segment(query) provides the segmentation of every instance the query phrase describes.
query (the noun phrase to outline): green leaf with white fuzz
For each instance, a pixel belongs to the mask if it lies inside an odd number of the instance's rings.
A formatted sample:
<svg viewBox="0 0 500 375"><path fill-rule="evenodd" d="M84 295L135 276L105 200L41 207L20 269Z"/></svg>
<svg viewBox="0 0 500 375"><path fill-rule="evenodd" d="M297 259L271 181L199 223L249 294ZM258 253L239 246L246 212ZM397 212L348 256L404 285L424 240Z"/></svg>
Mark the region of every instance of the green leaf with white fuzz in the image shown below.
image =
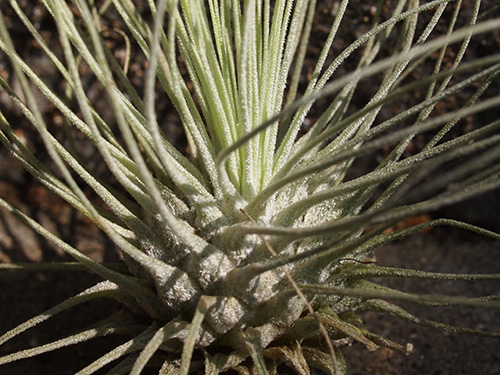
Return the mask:
<svg viewBox="0 0 500 375"><path fill-rule="evenodd" d="M76 262L107 280L4 334L1 340L7 341L58 313L93 298L115 297L129 312L101 326L46 345L1 357L4 363L50 351L126 327L127 341L78 372L92 374L115 362L110 372L141 374L147 366L157 364L159 374L278 373L285 367L296 374L306 375L317 369L329 374L348 373L340 349L345 342L357 342L371 350L381 345L407 353L410 348L365 330L357 314L375 309L417 324L494 337L499 333L461 329L414 317L388 300L438 306L443 304L498 308L498 296L470 297L411 294L380 287L365 280L376 276L441 280L496 280L500 275L437 273L365 263L365 258L382 245L425 229L447 225L498 239L500 235L457 220L437 219L408 228L387 231L400 222L500 187L500 125L495 112L500 100L494 89L500 73L500 56L494 53L480 58L467 55L467 46L478 37L489 37L500 29L500 21L481 8L481 0L467 3L439 0L423 3L407 0L375 6L372 27L338 52L336 42L347 21L351 2L341 0L318 57L308 53L320 2L313 0L235 1L217 0L149 0L140 6L131 0L110 0L98 9L94 2L49 0L42 1L53 20L57 41L46 41L18 1L9 0L12 10L58 73L70 102L50 80L45 81L13 46L11 23L0 13L0 48L21 89L8 78L0 78L1 89L40 137L50 159L49 163L23 143L17 131L19 120L6 109L0 108L0 142L29 173L95 223L121 252L126 268L96 263L0 198L0 206L74 258ZM113 43L107 43L103 30L114 21L126 45L127 60L146 59L142 87L136 87L137 77L118 62ZM167 140L162 100L176 109L190 149L186 155ZM68 124L69 142L56 133L36 98L41 93ZM109 173L109 177L88 165L73 143L80 137L94 146L94 159ZM356 166L365 156L374 157L373 170L351 177ZM108 114L92 97L87 81L95 82L106 101ZM464 119L475 124L471 130L450 138ZM341 76L338 69L353 60L354 70ZM361 104L365 84L374 86L370 97ZM463 103L445 111L439 109L459 98ZM409 147L423 136L422 147L409 153ZM401 112L387 118L384 114L399 104ZM417 81L413 77L428 67L430 72ZM20 264L0 270L33 269ZM302 133L304 122L310 122L310 130Z"/></svg>

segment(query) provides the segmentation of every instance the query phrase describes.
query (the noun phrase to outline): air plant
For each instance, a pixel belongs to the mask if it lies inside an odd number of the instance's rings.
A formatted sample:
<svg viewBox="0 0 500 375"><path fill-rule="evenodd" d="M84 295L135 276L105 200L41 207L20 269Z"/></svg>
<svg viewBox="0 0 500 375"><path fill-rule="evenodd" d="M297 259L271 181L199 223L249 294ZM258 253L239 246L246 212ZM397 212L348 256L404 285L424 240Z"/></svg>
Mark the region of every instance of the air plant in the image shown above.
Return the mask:
<svg viewBox="0 0 500 375"><path fill-rule="evenodd" d="M349 27L344 16L350 2L341 0L316 65L306 81L303 69L316 12L316 0L237 1L221 0L151 0L141 8L131 0L108 0L99 7L92 1L43 0L57 27L62 54L54 53L15 0L9 4L58 71L73 102L43 81L15 50L4 15L0 16L0 47L22 89L22 96L2 77L0 85L42 138L51 162L42 163L20 139L6 112L2 111L0 133L2 143L31 175L90 219L114 242L122 255L126 270L95 262L2 199L0 205L44 237L58 245L77 262L104 278L101 282L3 334L1 344L61 312L92 299L113 298L122 304L123 312L110 311L107 322L58 341L0 357L0 365L117 332L131 338L77 373L89 375L114 362L108 373L140 374L154 356L160 361L159 374L284 373L310 374L313 368L333 375L347 372L339 346L356 341L373 350L382 345L408 353L412 345L398 344L365 329L358 313L369 310L382 311L409 321L445 329L496 337L500 334L456 327L417 318L393 303L399 301L438 305L447 304L500 307L494 296L473 298L413 294L380 286L367 279L377 276L414 277L436 279L492 279L500 275L441 274L409 269L386 268L365 260L377 247L429 227L449 225L499 238L498 234L456 220L438 219L403 229L387 230L406 218L426 213L500 187L500 120L482 123L500 105L500 96L487 90L500 71L500 54L465 59L470 38L499 31L500 20L490 18L494 10L480 12L480 0L466 7L460 1L436 0L422 3L401 0L387 6L391 13L384 21L383 2L374 3L373 26L329 61L329 53L340 27ZM65 117L73 134L80 133L92 143L116 182L89 169L77 151L51 133L34 94L42 94ZM144 55L148 62L142 97L103 38L103 28L110 13L119 16L132 54ZM164 120L156 115L157 102L168 100L174 105L188 140L189 156L171 145L164 133ZM88 93L81 68L83 63L102 87L115 120L106 122ZM398 114L384 120L380 109L420 92L422 100L409 104ZM351 178L352 167L364 155L376 155L380 159L373 171ZM460 108L440 113L434 108L460 92L470 96ZM373 96L362 106L354 99L367 80L380 82ZM447 139L447 133L466 116L478 122L472 130ZM336 70L349 58L358 58L356 69L339 77ZM409 144L421 133L427 139L419 151L405 154ZM378 57L384 43L393 43L394 54L385 58ZM450 11L445 35L435 35L446 11ZM411 80L423 65L433 68L423 79ZM83 192L82 185L90 187L100 200L92 200ZM465 13L468 24L456 29L456 22ZM454 51L449 65L443 62L448 51Z"/></svg>

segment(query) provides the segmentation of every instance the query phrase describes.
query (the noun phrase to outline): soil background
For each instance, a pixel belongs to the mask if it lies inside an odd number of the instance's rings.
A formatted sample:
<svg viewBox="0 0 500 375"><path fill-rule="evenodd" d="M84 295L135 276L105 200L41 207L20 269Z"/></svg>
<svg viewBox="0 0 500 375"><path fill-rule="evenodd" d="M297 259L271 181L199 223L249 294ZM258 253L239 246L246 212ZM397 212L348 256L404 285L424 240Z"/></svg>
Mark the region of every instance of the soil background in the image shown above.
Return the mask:
<svg viewBox="0 0 500 375"><path fill-rule="evenodd" d="M463 375L500 374L500 340L440 331L402 322L384 315L368 313L363 316L369 328L401 344L412 342L415 351L408 356L383 348L370 353L358 344L345 348L344 352L352 375L375 374L446 374ZM118 261L119 255L111 242L87 219L73 210L59 198L41 186L10 157L5 150L0 150L0 196L25 212L84 253L99 261ZM500 273L500 242L449 228L440 228L399 241L377 250L377 260L380 264L443 272L482 273ZM0 334L7 330L98 282L99 278L84 271L0 271ZM107 351L123 342L125 338L115 337L111 339L100 339L0 367L0 375L12 374L51 375L73 374ZM36 235L3 210L0 214L0 263L30 262L35 263L69 261L62 251ZM57 339L72 330L89 326L118 306L111 301L89 303L60 315L58 319L43 324L0 347L0 356ZM498 310L463 307L430 308L420 306L402 305L417 316L459 326L500 332L500 315ZM454 282L423 281L412 279L378 280L386 285L413 292L472 296L498 294L500 287L498 281ZM494 192L434 214L436 216L463 219L498 231L500 227L500 201L498 192ZM0 1L0 6L11 27L18 31L15 42L31 65L57 87L57 78L35 43L31 42L19 22L11 20L12 15L5 3ZM358 1L351 2L344 26L334 47L338 49L368 29L374 1ZM312 72L313 62L326 35L338 1L320 0L318 8L317 22L306 66ZM19 130L32 150L44 153L39 139L7 100L4 93L0 92L0 104L4 112L12 111L13 118L18 120ZM55 38L55 30L50 17L38 1L26 1L24 6L46 38ZM159 115L168 119L165 131L173 142L181 149L185 148L185 141L168 104L160 104ZM486 51L500 50L500 38L498 33L486 38L474 38L467 53L472 57L484 55ZM63 119L47 102L44 113L60 135L64 133ZM132 62L131 69L139 88L141 75L144 71L144 61L139 58ZM92 160L92 148L86 151L86 142L81 140L79 153L88 154L90 167L99 172L99 162ZM0 73L9 76L10 72L4 56L0 54ZM360 106L372 94L368 85L357 100ZM88 81L89 91L97 101L102 92ZM357 168L361 171L372 167L373 161L368 160ZM390 116L402 109L394 106L381 115ZM483 8L492 8L498 0L483 1ZM355 62L347 62L343 70L353 69ZM472 7L472 1L465 1L463 6ZM119 37L111 43L121 43Z"/></svg>

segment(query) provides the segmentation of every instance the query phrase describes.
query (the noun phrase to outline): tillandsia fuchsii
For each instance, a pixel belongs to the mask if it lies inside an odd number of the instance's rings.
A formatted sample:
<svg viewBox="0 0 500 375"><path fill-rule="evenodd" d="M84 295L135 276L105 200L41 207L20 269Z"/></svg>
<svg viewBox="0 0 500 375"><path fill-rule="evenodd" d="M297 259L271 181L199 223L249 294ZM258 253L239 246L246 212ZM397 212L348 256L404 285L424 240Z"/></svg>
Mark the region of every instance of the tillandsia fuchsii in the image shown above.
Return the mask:
<svg viewBox="0 0 500 375"><path fill-rule="evenodd" d="M38 233L64 250L80 265L100 275L105 280L3 334L0 345L65 310L92 299L115 298L123 307L123 312L110 311L110 320L52 343L1 356L0 365L117 332L131 338L76 373L89 375L113 363L109 373L139 374L150 365L160 374L281 373L313 374L314 368L328 374L348 373L340 347L356 342L373 351L382 345L408 354L412 344L400 344L365 329L359 312L377 311L440 329L497 337L499 333L456 327L417 318L392 302L500 307L496 296L472 298L414 294L383 287L367 279L375 277L414 277L441 280L499 279L500 274L453 274L384 267L371 258L374 250L390 241L440 225L457 227L499 239L499 234L455 220L431 219L406 227L398 223L495 189L500 186L500 121L481 122L496 117L500 96L487 90L499 81L500 55L464 59L467 47L473 39L498 33L500 20L493 18L494 9L481 9L481 0L468 5L460 1L436 0L422 4L414 0L374 4L369 28L340 51L334 42L349 24L348 12L356 3L342 0L330 12L332 21L320 52L312 52L314 24L324 11L316 0L237 1L163 0L141 4L127 0L111 0L100 5L82 0L45 0L42 5L54 28L49 41L17 0L0 3L0 48L20 90L5 78L0 78L2 90L38 134L51 161L42 162L19 137L11 112L1 109L0 138L7 151L37 180L95 223L120 251L125 268L96 262L0 198L0 205ZM15 48L13 21L22 24L64 83L65 88L51 86ZM168 140L164 115L158 110L165 100L175 110L185 133L189 152L187 157ZM37 99L40 95L66 120L69 139L57 135ZM86 139L109 176L92 169L76 143ZM376 167L358 177L350 177L357 162L365 155L375 155ZM113 31L125 40L125 62L121 62L106 35ZM479 122L470 130L450 139L445 136L464 118ZM147 65L139 88L128 67L137 59ZM468 97L463 104L444 112L435 108L460 93ZM388 119L381 110L413 94L414 98ZM106 111L93 99L87 82L95 81L106 101ZM375 88L365 104L359 100L364 84ZM426 140L418 150L408 151L417 136ZM356 63L351 73L338 73L351 59ZM99 199L88 199L87 187ZM305 122L312 123L307 131L301 131Z"/></svg>

